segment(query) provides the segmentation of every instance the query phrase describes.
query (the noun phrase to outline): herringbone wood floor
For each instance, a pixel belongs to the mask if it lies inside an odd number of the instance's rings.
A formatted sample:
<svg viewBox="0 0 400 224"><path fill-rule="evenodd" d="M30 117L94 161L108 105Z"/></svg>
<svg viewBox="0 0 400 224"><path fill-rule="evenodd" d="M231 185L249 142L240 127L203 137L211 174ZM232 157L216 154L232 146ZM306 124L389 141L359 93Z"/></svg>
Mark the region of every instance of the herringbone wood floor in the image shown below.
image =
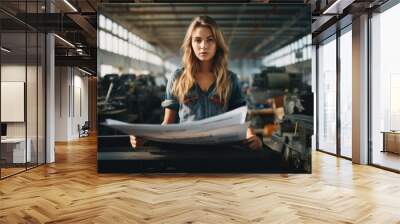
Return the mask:
<svg viewBox="0 0 400 224"><path fill-rule="evenodd" d="M400 175L368 166L351 165L351 162L318 152L313 152L313 174L294 175L265 174L261 175L237 174L193 175L179 174L168 175L96 174L96 143L94 137L67 144L57 144L56 163L40 167L7 179L0 181L0 223L213 223L386 223L400 223Z"/></svg>

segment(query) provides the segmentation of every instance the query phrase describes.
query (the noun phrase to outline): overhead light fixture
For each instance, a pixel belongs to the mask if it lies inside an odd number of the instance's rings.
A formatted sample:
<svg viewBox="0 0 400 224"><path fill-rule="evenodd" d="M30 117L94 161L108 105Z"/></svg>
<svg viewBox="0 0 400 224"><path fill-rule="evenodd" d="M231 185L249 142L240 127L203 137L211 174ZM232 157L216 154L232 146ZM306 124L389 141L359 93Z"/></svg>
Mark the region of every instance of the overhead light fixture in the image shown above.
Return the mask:
<svg viewBox="0 0 400 224"><path fill-rule="evenodd" d="M68 0L64 0L65 4L67 4L74 12L78 12L78 11Z"/></svg>
<svg viewBox="0 0 400 224"><path fill-rule="evenodd" d="M60 36L56 34L54 34L55 36L56 37L62 41L66 44L72 47L73 48L75 48L75 45L74 45L65 39Z"/></svg>
<svg viewBox="0 0 400 224"><path fill-rule="evenodd" d="M1 47L1 51L3 51L7 53L10 53L12 51L4 47Z"/></svg>
<svg viewBox="0 0 400 224"><path fill-rule="evenodd" d="M343 13L343 10L353 3L356 0L337 0L327 8L322 14L326 15L328 14L332 14L338 15Z"/></svg>
<svg viewBox="0 0 400 224"><path fill-rule="evenodd" d="M78 71L79 70L84 73L90 76L93 75L87 71L82 69L78 67Z"/></svg>
<svg viewBox="0 0 400 224"><path fill-rule="evenodd" d="M79 48L77 48L76 51L78 55L87 55L87 54L83 49Z"/></svg>

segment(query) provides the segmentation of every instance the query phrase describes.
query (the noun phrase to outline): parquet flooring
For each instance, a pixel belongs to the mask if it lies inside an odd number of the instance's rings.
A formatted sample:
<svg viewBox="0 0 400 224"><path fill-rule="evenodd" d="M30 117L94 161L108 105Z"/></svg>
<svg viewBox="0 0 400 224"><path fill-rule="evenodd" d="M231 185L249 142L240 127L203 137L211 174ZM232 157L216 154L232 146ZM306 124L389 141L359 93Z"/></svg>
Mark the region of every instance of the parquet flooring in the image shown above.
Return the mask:
<svg viewBox="0 0 400 224"><path fill-rule="evenodd" d="M8 168L1 168L1 173L2 177L6 177L14 174L25 170L25 167L21 168L10 168L6 167Z"/></svg>
<svg viewBox="0 0 400 224"><path fill-rule="evenodd" d="M18 175L0 181L0 223L167 223L373 223L400 223L400 175L369 166L354 165L349 161L318 152L313 152L313 174L305 174L168 174L98 174L96 170L96 145L95 138L91 137L66 144L56 144L56 163L42 166Z"/></svg>

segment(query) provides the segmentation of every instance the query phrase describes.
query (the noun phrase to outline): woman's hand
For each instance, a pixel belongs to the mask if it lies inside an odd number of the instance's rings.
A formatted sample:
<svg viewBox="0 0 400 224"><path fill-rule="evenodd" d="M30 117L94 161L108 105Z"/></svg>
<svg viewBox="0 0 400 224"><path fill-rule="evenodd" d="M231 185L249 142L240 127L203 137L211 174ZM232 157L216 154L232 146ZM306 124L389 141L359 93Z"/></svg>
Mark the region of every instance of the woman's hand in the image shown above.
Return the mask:
<svg viewBox="0 0 400 224"><path fill-rule="evenodd" d="M177 111L167 108L165 110L164 122L163 120L162 125L170 124L175 122L175 118L177 113ZM130 142L132 147L135 148L143 146L147 141L146 139L134 136L135 135L130 135Z"/></svg>
<svg viewBox="0 0 400 224"><path fill-rule="evenodd" d="M142 138L131 135L130 138L130 142L133 148L135 148L143 146L145 144L146 140Z"/></svg>
<svg viewBox="0 0 400 224"><path fill-rule="evenodd" d="M262 143L259 137L255 135L250 135L252 136L247 136L246 143L250 149L255 150L260 150L262 147Z"/></svg>
<svg viewBox="0 0 400 224"><path fill-rule="evenodd" d="M247 131L245 145L246 143L248 147L253 150L260 150L262 147L262 142L260 138L255 134L252 128L248 128Z"/></svg>

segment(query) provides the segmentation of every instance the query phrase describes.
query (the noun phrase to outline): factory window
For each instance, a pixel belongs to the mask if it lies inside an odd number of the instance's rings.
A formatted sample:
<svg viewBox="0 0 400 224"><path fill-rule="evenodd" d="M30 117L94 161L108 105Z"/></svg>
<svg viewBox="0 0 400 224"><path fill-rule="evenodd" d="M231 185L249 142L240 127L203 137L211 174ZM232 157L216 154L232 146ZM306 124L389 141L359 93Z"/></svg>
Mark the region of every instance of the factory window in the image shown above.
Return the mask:
<svg viewBox="0 0 400 224"><path fill-rule="evenodd" d="M139 49L139 60L144 61L144 51L141 49Z"/></svg>
<svg viewBox="0 0 400 224"><path fill-rule="evenodd" d="M266 66L275 66L280 67L311 59L311 35L307 35L296 41L291 43L280 49L266 56L263 60L263 64Z"/></svg>
<svg viewBox="0 0 400 224"><path fill-rule="evenodd" d="M128 42L127 41L123 41L123 55L125 56L129 56L128 53Z"/></svg>
<svg viewBox="0 0 400 224"><path fill-rule="evenodd" d="M143 49L144 49L144 41L141 39L139 39L139 47Z"/></svg>
<svg viewBox="0 0 400 224"><path fill-rule="evenodd" d="M340 152L342 156L350 158L352 157L352 124L352 38L351 25L342 31L340 38L340 102Z"/></svg>
<svg viewBox="0 0 400 224"><path fill-rule="evenodd" d="M400 19L400 4L396 5L381 13L374 14L371 20L372 47L371 52L371 65L372 69L371 74L371 96L370 101L371 107L370 116L371 124L372 156L372 163L378 165L397 170L400 170L400 102L399 98L400 94L400 64L398 58L400 50L399 39L400 41L400 30L396 28Z"/></svg>
<svg viewBox="0 0 400 224"><path fill-rule="evenodd" d="M100 48L104 50L107 49L106 44L106 33L104 31L100 30L99 33L99 44Z"/></svg>
<svg viewBox="0 0 400 224"><path fill-rule="evenodd" d="M104 16L102 15L100 15L99 18L99 24L100 28L106 29L106 20Z"/></svg>
<svg viewBox="0 0 400 224"><path fill-rule="evenodd" d="M113 46L113 38L111 34L110 33L106 33L106 47L107 51L112 52Z"/></svg>
<svg viewBox="0 0 400 224"><path fill-rule="evenodd" d="M137 47L133 44L131 44L131 47L130 52L131 56L130 57L134 59L137 59Z"/></svg>
<svg viewBox="0 0 400 224"><path fill-rule="evenodd" d="M118 54L123 55L124 55L124 44L123 46L124 42L122 39L118 38L117 37L118 47L119 47Z"/></svg>
<svg viewBox="0 0 400 224"><path fill-rule="evenodd" d="M132 38L131 42L136 45L138 45L137 42L137 36L134 34L132 34Z"/></svg>
<svg viewBox="0 0 400 224"><path fill-rule="evenodd" d="M118 24L113 22L112 25L112 32L114 35L118 35Z"/></svg>
<svg viewBox="0 0 400 224"><path fill-rule="evenodd" d="M336 34L323 43L320 44L318 50L318 122L318 149L327 152L336 154L337 143L336 138L337 134L336 111L336 78L337 74L336 69Z"/></svg>
<svg viewBox="0 0 400 224"><path fill-rule="evenodd" d="M134 50L133 51L134 57L133 58L137 60L139 60L139 48L135 45L133 45Z"/></svg>
<svg viewBox="0 0 400 224"><path fill-rule="evenodd" d="M106 30L107 30L111 32L112 30L113 24L111 20L107 18L106 19L106 28L105 26Z"/></svg>
<svg viewBox="0 0 400 224"><path fill-rule="evenodd" d="M133 36L131 32L128 32L128 42L131 43L132 43Z"/></svg>
<svg viewBox="0 0 400 224"><path fill-rule="evenodd" d="M118 34L117 35L121 38L123 38L123 29L120 25L116 26L118 27L117 30Z"/></svg>
<svg viewBox="0 0 400 224"><path fill-rule="evenodd" d="M132 49L133 49L132 44L128 42L127 45L128 53L127 51L127 56L131 58L133 58Z"/></svg>
<svg viewBox="0 0 400 224"><path fill-rule="evenodd" d="M118 54L119 50L119 46L118 37L114 36L112 36L112 46L113 44L112 48L112 52L116 54Z"/></svg>
<svg viewBox="0 0 400 224"><path fill-rule="evenodd" d="M99 48L119 55L129 57L133 59L144 61L153 64L158 65L162 65L162 60L159 56L150 52L155 52L155 48L153 46L136 35L134 33L128 32L128 30L104 16L100 14L99 19Z"/></svg>
<svg viewBox="0 0 400 224"><path fill-rule="evenodd" d="M119 26L118 34L120 38L127 39L125 37L125 33L126 29L125 29L121 26Z"/></svg>

